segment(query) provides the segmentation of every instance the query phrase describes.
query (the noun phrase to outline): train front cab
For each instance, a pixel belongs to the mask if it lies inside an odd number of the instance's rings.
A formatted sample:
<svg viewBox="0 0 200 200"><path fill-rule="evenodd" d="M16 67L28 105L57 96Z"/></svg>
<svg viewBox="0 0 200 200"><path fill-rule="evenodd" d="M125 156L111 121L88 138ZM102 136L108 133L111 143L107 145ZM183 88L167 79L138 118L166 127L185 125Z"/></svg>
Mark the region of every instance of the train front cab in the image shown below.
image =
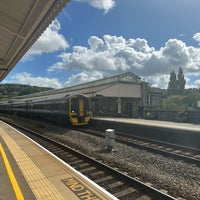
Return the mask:
<svg viewBox="0 0 200 200"><path fill-rule="evenodd" d="M88 97L84 95L73 95L69 100L69 119L72 125L87 125L89 123L90 119L91 112L90 111L90 102Z"/></svg>

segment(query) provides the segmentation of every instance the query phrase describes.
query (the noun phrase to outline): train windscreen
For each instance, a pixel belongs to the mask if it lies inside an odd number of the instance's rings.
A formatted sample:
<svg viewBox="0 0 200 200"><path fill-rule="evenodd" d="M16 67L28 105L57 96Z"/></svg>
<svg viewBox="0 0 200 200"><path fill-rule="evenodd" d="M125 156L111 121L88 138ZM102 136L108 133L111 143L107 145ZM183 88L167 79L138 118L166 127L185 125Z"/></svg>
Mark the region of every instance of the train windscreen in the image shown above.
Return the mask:
<svg viewBox="0 0 200 200"><path fill-rule="evenodd" d="M89 100L86 98L72 98L71 101L71 112L74 113L78 113L76 114L80 117L84 116L84 115L89 109Z"/></svg>

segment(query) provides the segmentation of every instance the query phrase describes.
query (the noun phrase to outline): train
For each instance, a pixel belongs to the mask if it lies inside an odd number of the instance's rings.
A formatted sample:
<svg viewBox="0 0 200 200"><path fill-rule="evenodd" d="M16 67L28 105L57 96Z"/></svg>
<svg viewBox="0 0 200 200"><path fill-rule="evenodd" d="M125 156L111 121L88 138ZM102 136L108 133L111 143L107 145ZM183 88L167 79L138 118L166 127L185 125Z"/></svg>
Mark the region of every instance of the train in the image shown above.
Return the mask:
<svg viewBox="0 0 200 200"><path fill-rule="evenodd" d="M69 124L74 126L87 125L90 121L91 115L91 111L90 100L88 96L83 94L73 94L60 97L51 97L39 98L35 99L35 98L20 100L12 100L4 101L0 103L0 112L10 114L15 114L21 116L33 118L41 119L61 124Z"/></svg>

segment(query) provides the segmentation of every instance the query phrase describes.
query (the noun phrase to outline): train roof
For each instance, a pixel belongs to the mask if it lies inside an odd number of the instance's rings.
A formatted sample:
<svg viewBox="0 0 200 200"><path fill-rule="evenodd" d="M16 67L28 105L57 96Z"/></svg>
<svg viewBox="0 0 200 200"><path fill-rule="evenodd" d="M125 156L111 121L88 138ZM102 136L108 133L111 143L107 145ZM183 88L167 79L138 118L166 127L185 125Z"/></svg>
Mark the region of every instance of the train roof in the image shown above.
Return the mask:
<svg viewBox="0 0 200 200"><path fill-rule="evenodd" d="M18 100L18 99L11 101L14 102L25 102L25 101L29 102L33 102L48 101L65 100L74 96L82 96L87 97L87 95L81 94L70 94L66 95L61 95L63 96L59 95L61 96L55 95L43 97L23 99Z"/></svg>

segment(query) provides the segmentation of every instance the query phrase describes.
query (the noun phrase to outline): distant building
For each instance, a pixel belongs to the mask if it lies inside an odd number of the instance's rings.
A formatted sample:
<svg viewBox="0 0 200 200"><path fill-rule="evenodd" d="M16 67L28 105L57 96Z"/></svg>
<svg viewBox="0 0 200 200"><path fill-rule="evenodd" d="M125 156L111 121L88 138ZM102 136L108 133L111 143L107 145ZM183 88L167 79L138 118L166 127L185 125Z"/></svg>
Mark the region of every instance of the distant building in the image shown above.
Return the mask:
<svg viewBox="0 0 200 200"><path fill-rule="evenodd" d="M149 92L148 95L148 102L147 100L148 104L148 109L162 109L163 97L163 93L159 92Z"/></svg>
<svg viewBox="0 0 200 200"><path fill-rule="evenodd" d="M133 117L137 117L137 107L141 104L142 90L141 88L142 84L141 78L129 72L126 73L110 77L88 83L88 89L85 88L84 94L85 93L90 96L92 101L93 115L104 116L114 116Z"/></svg>

